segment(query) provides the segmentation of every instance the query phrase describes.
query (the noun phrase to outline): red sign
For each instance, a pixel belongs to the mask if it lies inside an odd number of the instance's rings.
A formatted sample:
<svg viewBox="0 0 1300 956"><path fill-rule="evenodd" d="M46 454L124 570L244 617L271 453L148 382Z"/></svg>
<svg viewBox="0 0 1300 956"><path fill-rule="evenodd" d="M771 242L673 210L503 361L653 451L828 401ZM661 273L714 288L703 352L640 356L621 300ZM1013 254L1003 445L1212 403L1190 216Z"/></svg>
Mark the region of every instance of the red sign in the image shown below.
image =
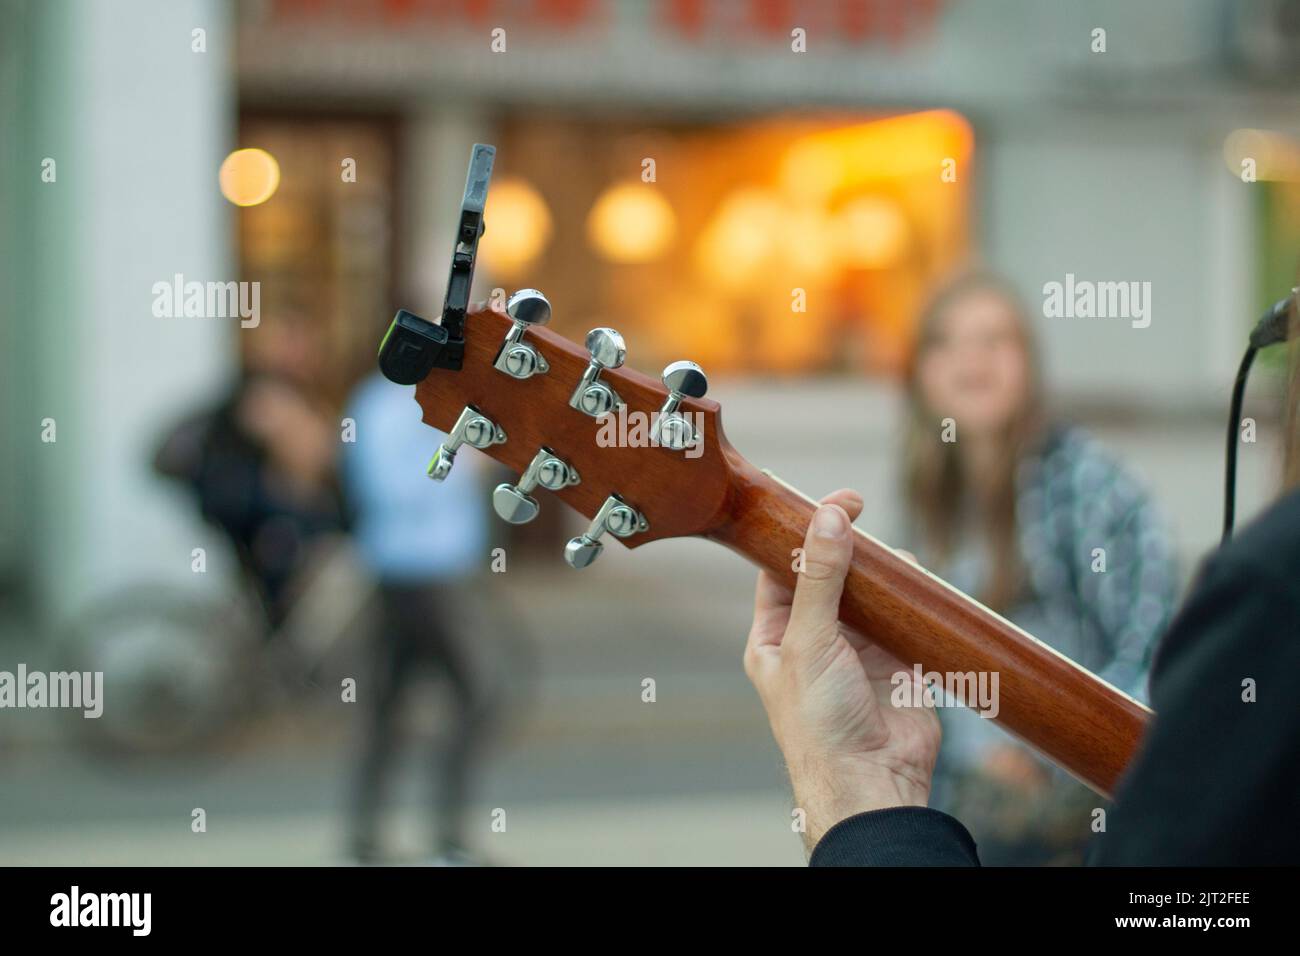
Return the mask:
<svg viewBox="0 0 1300 956"><path fill-rule="evenodd" d="M859 43L882 38L897 46L928 32L942 11L944 0L788 0L659 0L657 21L682 39L719 41L787 38L795 27L804 29L813 43L825 36L836 42ZM499 22L532 24L560 31L608 24L615 0L275 0L274 16L279 19L336 19L395 28L423 23L455 23L483 25Z"/></svg>

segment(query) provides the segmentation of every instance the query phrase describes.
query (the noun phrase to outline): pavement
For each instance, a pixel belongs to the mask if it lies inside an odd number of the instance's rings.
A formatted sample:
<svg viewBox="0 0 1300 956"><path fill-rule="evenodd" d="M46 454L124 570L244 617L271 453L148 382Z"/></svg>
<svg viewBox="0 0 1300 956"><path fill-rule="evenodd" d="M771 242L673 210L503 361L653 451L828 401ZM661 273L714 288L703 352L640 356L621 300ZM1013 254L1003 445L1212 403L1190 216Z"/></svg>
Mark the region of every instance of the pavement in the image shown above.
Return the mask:
<svg viewBox="0 0 1300 956"><path fill-rule="evenodd" d="M544 569L510 576L495 598L525 611L524 631L509 642L521 659L504 660L510 714L480 776L469 818L471 849L498 865L800 865L802 846L791 830L790 799L780 760L760 706L739 665L753 576L740 562L719 571L713 600L698 606L672 600L673 582L657 587L612 560L589 587L618 600L613 628L601 613L575 620L573 580ZM348 794L366 711L335 700L333 680L321 680L322 691L263 715L232 739L182 759L135 761L89 755L74 746L72 715L47 711L5 711L0 722L0 865L327 865L344 864ZM426 759L444 722L436 681L425 681L408 710L405 749L393 791L388 842L399 857L419 860L430 846L426 811L434 796ZM0 644L0 668L20 659L39 667L41 648L10 640ZM204 810L206 832L191 832L194 809ZM654 701L646 700L646 680L653 680ZM331 670L348 671L345 653Z"/></svg>

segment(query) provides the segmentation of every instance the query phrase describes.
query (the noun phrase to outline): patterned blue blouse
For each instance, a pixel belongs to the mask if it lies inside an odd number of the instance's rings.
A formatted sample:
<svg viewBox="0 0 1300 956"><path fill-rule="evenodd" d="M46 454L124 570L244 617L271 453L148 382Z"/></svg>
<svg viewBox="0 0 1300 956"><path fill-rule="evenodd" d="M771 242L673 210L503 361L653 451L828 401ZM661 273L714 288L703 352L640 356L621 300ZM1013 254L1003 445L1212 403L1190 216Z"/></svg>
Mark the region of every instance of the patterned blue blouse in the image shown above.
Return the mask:
<svg viewBox="0 0 1300 956"><path fill-rule="evenodd" d="M1021 558L1026 577L1022 595L1005 614L1012 622L1129 694L1145 701L1147 675L1152 649L1168 623L1176 601L1177 575L1172 543L1165 524L1144 488L1088 435L1077 428L1058 428L1049 433L1039 452L1023 461L1017 472L1017 521ZM1011 740L971 712L946 711L942 768L953 771L978 761L986 747ZM939 566L930 563L917 534L910 535L921 562L967 594L979 594L988 576L990 558L983 537L970 530L971 521L949 560Z"/></svg>

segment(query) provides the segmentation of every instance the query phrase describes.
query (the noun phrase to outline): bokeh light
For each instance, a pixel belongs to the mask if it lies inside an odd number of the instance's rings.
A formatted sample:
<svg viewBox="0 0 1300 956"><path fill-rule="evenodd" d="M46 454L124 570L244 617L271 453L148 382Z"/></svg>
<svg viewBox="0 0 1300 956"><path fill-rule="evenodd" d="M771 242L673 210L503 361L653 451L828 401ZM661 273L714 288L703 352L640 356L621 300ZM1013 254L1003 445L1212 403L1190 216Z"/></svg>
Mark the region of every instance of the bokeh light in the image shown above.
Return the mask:
<svg viewBox="0 0 1300 956"><path fill-rule="evenodd" d="M743 188L728 196L701 235L695 249L696 265L708 280L728 288L740 288L755 279L775 250L782 219L782 205L772 192L757 188Z"/></svg>
<svg viewBox="0 0 1300 956"><path fill-rule="evenodd" d="M268 200L276 191L280 182L280 170L278 162L270 153L258 148L243 148L231 152L222 163L219 172L219 184L223 196L234 204L243 207L258 205Z"/></svg>
<svg viewBox="0 0 1300 956"><path fill-rule="evenodd" d="M513 275L525 269L537 259L549 243L553 230L552 215L543 197L529 182L516 177L506 177L492 183L484 215L488 227L480 243L479 255L490 268L507 275Z"/></svg>
<svg viewBox="0 0 1300 956"><path fill-rule="evenodd" d="M900 115L864 123L850 124L810 134L792 144L782 163L779 180L785 192L796 201L827 202L839 195L883 182L917 176L937 183L943 161L950 159L962 167L973 149L973 135L966 119L950 110L932 110Z"/></svg>
<svg viewBox="0 0 1300 956"><path fill-rule="evenodd" d="M896 265L906 251L911 239L911 228L907 218L896 202L882 196L864 195L850 201L834 217L834 232L837 256L842 265L849 268L880 269Z"/></svg>
<svg viewBox="0 0 1300 956"><path fill-rule="evenodd" d="M668 248L676 232L676 217L670 205L652 185L635 182L612 186L601 195L592 208L587 221L588 238L595 249L608 260L619 263L643 263L657 258Z"/></svg>
<svg viewBox="0 0 1300 956"><path fill-rule="evenodd" d="M1300 141L1285 134L1270 130L1243 128L1231 132L1225 140L1223 151L1225 163L1234 175L1241 176L1245 168L1244 163L1248 160L1254 160L1254 178L1258 181L1291 182L1300 181Z"/></svg>

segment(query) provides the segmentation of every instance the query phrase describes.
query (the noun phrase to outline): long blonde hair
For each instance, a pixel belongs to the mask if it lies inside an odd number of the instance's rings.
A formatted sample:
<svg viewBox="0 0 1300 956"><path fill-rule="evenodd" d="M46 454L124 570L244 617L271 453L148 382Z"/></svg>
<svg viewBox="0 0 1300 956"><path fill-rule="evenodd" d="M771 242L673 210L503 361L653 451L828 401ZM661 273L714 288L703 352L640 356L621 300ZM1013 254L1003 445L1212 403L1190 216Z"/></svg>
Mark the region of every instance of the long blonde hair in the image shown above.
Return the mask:
<svg viewBox="0 0 1300 956"><path fill-rule="evenodd" d="M982 501L981 518L991 551L991 574L979 599L999 612L1008 608L1022 589L1024 571L1019 546L1016 513L1016 476L1019 462L1042 439L1041 386L1036 345L1023 302L1006 278L988 272L972 271L961 275L939 287L920 316L914 345L906 371L907 412L904 438L903 497L927 554L923 558L941 570L955 547L962 506L970 491L969 476L964 474L954 443L942 441L940 418L927 405L919 382L919 367L928 350L933 347L953 306L974 293L993 292L1005 301L1015 317L1028 371L1028 385L1024 399L1000 437L999 471L991 494Z"/></svg>

